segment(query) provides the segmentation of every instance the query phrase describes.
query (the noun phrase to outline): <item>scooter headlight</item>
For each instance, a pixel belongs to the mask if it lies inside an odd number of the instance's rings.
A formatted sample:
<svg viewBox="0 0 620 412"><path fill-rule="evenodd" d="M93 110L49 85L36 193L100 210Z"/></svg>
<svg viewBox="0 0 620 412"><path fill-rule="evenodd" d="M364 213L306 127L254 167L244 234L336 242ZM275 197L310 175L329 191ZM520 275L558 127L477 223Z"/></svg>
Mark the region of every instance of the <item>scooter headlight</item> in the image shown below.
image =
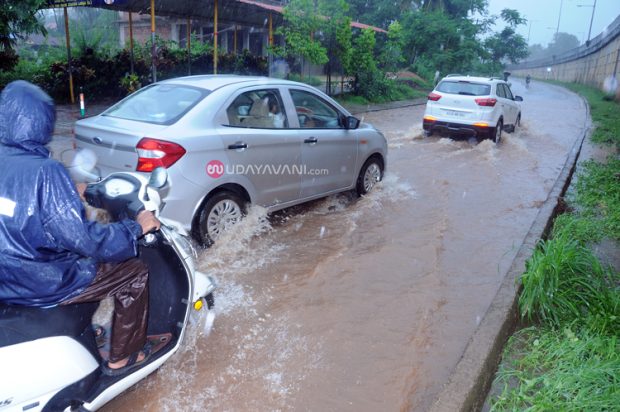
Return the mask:
<svg viewBox="0 0 620 412"><path fill-rule="evenodd" d="M124 179L113 178L106 181L104 185L105 191L106 196L113 198L129 194L136 190L134 184Z"/></svg>

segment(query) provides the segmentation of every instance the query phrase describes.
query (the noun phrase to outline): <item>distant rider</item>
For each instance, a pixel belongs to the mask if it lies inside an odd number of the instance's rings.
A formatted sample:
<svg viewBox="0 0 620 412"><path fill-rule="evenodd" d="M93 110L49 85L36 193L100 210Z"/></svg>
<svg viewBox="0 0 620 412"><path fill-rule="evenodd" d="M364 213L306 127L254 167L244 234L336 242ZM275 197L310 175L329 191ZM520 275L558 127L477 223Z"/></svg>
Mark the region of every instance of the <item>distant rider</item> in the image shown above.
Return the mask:
<svg viewBox="0 0 620 412"><path fill-rule="evenodd" d="M526 88L529 88L531 80L531 78L530 74L527 74L526 79Z"/></svg>

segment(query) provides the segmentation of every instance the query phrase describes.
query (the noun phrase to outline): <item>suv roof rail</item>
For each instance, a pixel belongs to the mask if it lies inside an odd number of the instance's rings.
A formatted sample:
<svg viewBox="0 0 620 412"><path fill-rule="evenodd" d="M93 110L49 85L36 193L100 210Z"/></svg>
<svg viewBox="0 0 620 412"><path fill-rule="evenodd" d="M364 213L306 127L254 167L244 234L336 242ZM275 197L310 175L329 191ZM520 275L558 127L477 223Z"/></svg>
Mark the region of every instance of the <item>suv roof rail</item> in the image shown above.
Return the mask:
<svg viewBox="0 0 620 412"><path fill-rule="evenodd" d="M455 77L464 76L464 75L456 73L450 73L452 74L448 74L444 77Z"/></svg>
<svg viewBox="0 0 620 412"><path fill-rule="evenodd" d="M499 80L503 81L505 80L501 77L497 77L493 76L488 79L490 80Z"/></svg>

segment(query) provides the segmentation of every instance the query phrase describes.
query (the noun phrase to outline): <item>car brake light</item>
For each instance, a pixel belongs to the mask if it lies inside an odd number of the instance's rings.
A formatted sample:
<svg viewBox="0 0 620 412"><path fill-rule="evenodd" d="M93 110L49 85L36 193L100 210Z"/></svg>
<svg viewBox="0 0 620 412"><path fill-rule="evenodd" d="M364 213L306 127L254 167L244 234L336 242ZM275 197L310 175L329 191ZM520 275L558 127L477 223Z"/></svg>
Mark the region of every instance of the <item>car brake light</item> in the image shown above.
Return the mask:
<svg viewBox="0 0 620 412"><path fill-rule="evenodd" d="M494 98L478 98L474 100L479 106L483 106L494 107L497 102L498 101Z"/></svg>
<svg viewBox="0 0 620 412"><path fill-rule="evenodd" d="M187 151L181 146L175 143L145 137L138 142L136 148L139 158L136 170L142 172L152 172L155 168L160 167L168 168L180 159Z"/></svg>
<svg viewBox="0 0 620 412"><path fill-rule="evenodd" d="M427 97L428 97L428 100L434 101L438 101L442 96L438 94L434 93L431 92Z"/></svg>

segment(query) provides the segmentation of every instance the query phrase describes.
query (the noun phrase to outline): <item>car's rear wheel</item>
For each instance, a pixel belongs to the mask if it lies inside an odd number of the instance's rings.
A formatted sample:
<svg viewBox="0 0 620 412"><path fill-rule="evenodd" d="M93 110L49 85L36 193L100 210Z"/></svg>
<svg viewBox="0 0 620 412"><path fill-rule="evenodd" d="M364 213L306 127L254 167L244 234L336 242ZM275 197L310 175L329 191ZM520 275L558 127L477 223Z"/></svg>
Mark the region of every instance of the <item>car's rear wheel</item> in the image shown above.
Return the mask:
<svg viewBox="0 0 620 412"><path fill-rule="evenodd" d="M245 200L235 193L230 191L220 191L209 197L200 211L197 229L195 234L198 241L203 245L207 247L211 246L219 236L241 220L245 214L246 208L246 204Z"/></svg>
<svg viewBox="0 0 620 412"><path fill-rule="evenodd" d="M501 140L502 135L503 123L500 119L494 130L492 140L497 144L499 144Z"/></svg>
<svg viewBox="0 0 620 412"><path fill-rule="evenodd" d="M366 161L361 169L357 179L356 190L359 196L369 193L377 183L381 181L383 176L383 163L380 158L375 156L370 158Z"/></svg>

